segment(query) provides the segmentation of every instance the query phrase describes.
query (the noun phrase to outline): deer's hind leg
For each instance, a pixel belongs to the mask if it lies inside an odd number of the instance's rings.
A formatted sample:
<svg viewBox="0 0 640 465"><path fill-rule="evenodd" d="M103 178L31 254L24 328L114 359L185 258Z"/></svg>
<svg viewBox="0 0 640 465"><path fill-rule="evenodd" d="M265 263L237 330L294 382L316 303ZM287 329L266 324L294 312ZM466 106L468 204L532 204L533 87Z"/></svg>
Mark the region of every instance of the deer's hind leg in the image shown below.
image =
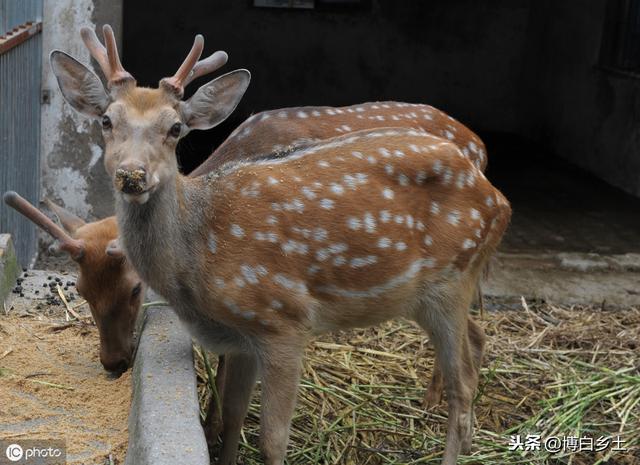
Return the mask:
<svg viewBox="0 0 640 465"><path fill-rule="evenodd" d="M448 400L448 417L447 438L443 465L454 465L460 452L466 453L470 451L473 426L472 400L477 387L479 366L476 368L478 351L474 349L470 340L470 332L475 333L479 328L474 322L472 327L468 322L468 313L473 287L464 282L456 282L428 290L415 314L416 321L427 331L434 346Z"/></svg>
<svg viewBox="0 0 640 465"><path fill-rule="evenodd" d="M444 389L444 382L441 368L440 368L437 357L435 358L431 380L425 394L422 404L424 408L433 408L441 402ZM485 340L486 338L483 329L469 317L467 318L469 339L471 347L471 354L475 369L479 373L482 363L484 351Z"/></svg>

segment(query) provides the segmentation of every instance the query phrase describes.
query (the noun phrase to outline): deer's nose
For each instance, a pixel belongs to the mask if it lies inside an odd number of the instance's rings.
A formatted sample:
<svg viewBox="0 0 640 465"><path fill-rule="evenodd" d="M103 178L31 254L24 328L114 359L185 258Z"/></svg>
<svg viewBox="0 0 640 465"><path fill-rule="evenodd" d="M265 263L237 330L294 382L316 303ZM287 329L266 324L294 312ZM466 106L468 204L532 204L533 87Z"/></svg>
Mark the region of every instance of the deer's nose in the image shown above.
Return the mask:
<svg viewBox="0 0 640 465"><path fill-rule="evenodd" d="M100 359L101 363L106 371L119 374L124 372L128 369L130 362L127 357L117 357L101 356Z"/></svg>
<svg viewBox="0 0 640 465"><path fill-rule="evenodd" d="M128 162L120 164L117 169L115 175L115 182L117 189L126 194L131 194L135 195L144 193L147 189L147 172L144 166L137 163Z"/></svg>

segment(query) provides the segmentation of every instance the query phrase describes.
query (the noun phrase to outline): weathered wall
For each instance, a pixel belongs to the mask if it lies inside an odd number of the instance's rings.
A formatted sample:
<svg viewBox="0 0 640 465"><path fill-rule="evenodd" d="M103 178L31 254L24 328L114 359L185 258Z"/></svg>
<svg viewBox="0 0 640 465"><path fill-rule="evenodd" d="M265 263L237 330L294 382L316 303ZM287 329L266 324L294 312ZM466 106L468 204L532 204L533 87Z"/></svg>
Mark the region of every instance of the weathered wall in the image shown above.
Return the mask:
<svg viewBox="0 0 640 465"><path fill-rule="evenodd" d="M43 105L41 116L42 129L41 143L42 191L44 195L63 205L83 218L92 219L108 216L113 210L112 191L102 164L101 139L98 126L74 111L64 100L59 90L49 64L49 53L55 49L63 50L85 63L89 63L90 55L80 40L79 31L82 26L100 27L105 23L111 24L119 37L122 23L122 10L121 1L101 0L57 0L44 2L43 59L43 90L50 94L50 103ZM96 64L97 74L101 75Z"/></svg>
<svg viewBox="0 0 640 465"><path fill-rule="evenodd" d="M640 79L612 73L599 68L600 45L604 26L606 0L589 1L587 8L581 0L567 0L560 2L541 0L533 2L528 29L528 42L523 54L525 66L523 70L520 119L524 121L523 131L561 156L592 172L606 181L636 196L640 196Z"/></svg>

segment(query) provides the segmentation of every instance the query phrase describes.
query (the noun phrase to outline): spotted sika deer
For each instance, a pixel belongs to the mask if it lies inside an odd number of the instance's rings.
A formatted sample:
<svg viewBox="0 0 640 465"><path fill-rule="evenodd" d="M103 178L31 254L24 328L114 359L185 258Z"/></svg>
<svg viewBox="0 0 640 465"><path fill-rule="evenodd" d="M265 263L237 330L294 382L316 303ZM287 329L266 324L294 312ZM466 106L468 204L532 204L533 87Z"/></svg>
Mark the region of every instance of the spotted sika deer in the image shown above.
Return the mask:
<svg viewBox="0 0 640 465"><path fill-rule="evenodd" d="M183 87L202 50L201 36L174 77L162 79L158 89L140 88L119 63L114 49L109 50L109 93L89 70L63 52L52 52L52 66L65 96L76 109L102 121L106 148L105 166L116 188L116 214L127 255L144 280L168 299L194 336L212 350L228 354L229 375L225 381L225 438L220 463L234 464L239 433L256 376L262 379L261 447L267 464L283 464L304 345L312 336L337 329L373 325L396 317L411 317L429 333L441 364L450 408L444 465L453 465L459 453L470 450L473 421L472 398L478 382L479 363L472 353L466 314L481 271L502 237L510 217L509 204L453 142L417 130L397 128L377 129L357 132L292 149L285 157L268 155L249 162L232 162L205 176L190 179L179 174L174 151L179 138L192 129L209 129L225 119L234 109L249 83L249 72L237 69L204 85L188 101L182 101Z"/></svg>
<svg viewBox="0 0 640 465"><path fill-rule="evenodd" d="M215 152L215 162L227 162L236 160L238 150L251 157L272 152L286 152L297 146L320 141L329 138L356 131L384 127L399 127L412 128L451 140L480 170L484 171L487 164L486 148L481 139L472 131L460 122L443 112L429 105L398 102L373 102L343 107L304 107L288 108L266 111L253 115L240 125ZM210 171L210 162L214 161L213 156L192 172L193 177L206 174Z"/></svg>
<svg viewBox="0 0 640 465"><path fill-rule="evenodd" d="M223 163L236 161L240 158L252 159L270 153L287 153L297 146L321 141L337 135L368 129L387 127L399 127L412 128L445 138L456 144L463 155L467 157L483 172L487 166L486 146L476 134L460 122L443 112L429 105L398 102L373 102L343 107L330 107L324 106L287 108L265 111L251 116L235 130L207 160L192 172L191 176L204 175L220 167ZM425 393L423 405L432 408L441 401L443 381L440 369L436 360L431 382ZM481 329L469 318L468 325L473 354L480 364L483 355L484 337ZM217 375L220 387L224 381L225 371L224 357L220 356ZM216 421L217 415L210 410L207 422ZM210 426L213 436L220 425Z"/></svg>

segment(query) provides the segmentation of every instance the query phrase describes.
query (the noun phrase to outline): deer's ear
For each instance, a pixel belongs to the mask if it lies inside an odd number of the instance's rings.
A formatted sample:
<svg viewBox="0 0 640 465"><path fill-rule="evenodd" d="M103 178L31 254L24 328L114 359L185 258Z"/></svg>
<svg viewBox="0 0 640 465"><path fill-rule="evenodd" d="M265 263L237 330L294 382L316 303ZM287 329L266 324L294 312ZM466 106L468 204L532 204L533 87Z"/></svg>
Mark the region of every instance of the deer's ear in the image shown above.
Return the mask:
<svg viewBox="0 0 640 465"><path fill-rule="evenodd" d="M118 259L125 259L125 253L120 244L118 238L117 238L110 241L105 249L105 253L110 257Z"/></svg>
<svg viewBox="0 0 640 465"><path fill-rule="evenodd" d="M50 56L50 61L53 73L56 77L59 87L66 101L77 111L85 115L95 118L102 116L111 101L100 79L88 68L72 57L61 51L54 50Z"/></svg>
<svg viewBox="0 0 640 465"><path fill-rule="evenodd" d="M44 202L51 211L53 211L59 221L67 233L74 235L78 229L87 223L72 213L60 206L52 202L52 201L45 197Z"/></svg>
<svg viewBox="0 0 640 465"><path fill-rule="evenodd" d="M189 100L181 104L183 119L190 129L209 129L223 122L235 109L245 92L249 84L251 76L248 70L240 69L221 76L200 87Z"/></svg>

